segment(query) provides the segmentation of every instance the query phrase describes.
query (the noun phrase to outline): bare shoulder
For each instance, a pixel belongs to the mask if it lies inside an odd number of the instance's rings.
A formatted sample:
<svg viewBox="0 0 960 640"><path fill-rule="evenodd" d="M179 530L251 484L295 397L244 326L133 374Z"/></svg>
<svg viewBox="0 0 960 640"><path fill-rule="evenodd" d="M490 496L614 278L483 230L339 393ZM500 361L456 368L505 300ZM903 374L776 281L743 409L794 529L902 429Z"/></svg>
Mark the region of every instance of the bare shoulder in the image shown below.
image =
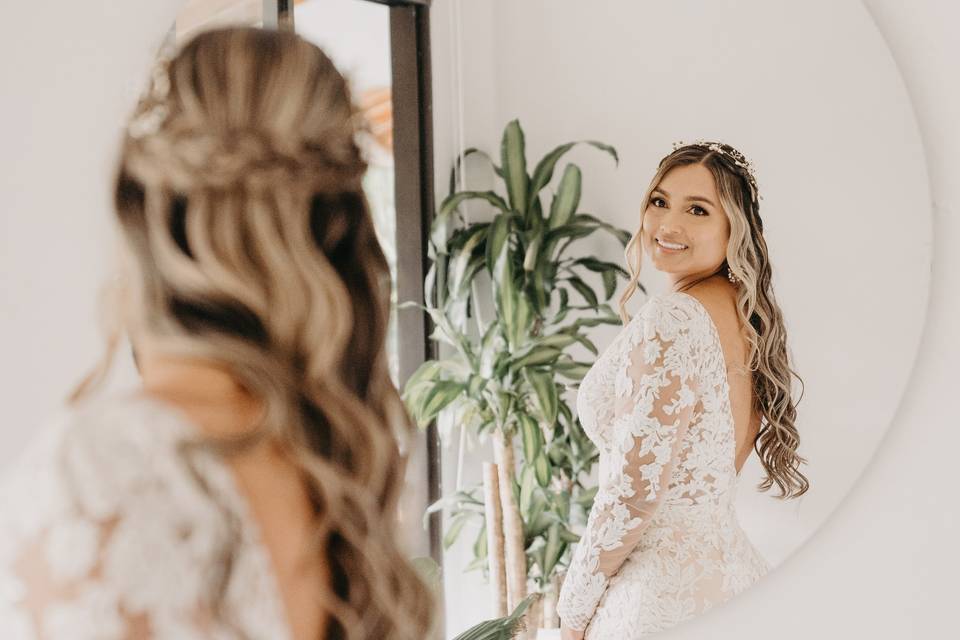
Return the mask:
<svg viewBox="0 0 960 640"><path fill-rule="evenodd" d="M724 279L719 277L713 277L698 283L685 292L697 299L707 311L721 335L735 335L739 333L739 327L740 323L736 305L736 288Z"/></svg>

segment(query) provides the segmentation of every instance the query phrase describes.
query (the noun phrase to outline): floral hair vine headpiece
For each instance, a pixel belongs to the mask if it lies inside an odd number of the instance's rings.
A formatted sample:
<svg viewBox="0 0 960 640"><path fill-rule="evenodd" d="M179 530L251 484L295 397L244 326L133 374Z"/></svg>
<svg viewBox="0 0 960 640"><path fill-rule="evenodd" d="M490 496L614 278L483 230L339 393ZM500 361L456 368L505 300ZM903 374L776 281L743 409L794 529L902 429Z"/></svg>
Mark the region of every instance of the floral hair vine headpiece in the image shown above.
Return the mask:
<svg viewBox="0 0 960 640"><path fill-rule="evenodd" d="M755 176L754 165L740 151L728 144L720 142L699 139L689 143L680 141L672 143L674 152L683 147L690 146L702 147L721 154L746 171L749 185L752 191L751 197L756 204L763 197L759 195L758 183Z"/></svg>
<svg viewBox="0 0 960 640"><path fill-rule="evenodd" d="M128 133L132 138L139 139L156 133L169 115L169 108L166 102L171 88L169 73L171 58L162 54L157 60L152 72L151 82L149 90L141 102L142 111L132 118L128 126Z"/></svg>

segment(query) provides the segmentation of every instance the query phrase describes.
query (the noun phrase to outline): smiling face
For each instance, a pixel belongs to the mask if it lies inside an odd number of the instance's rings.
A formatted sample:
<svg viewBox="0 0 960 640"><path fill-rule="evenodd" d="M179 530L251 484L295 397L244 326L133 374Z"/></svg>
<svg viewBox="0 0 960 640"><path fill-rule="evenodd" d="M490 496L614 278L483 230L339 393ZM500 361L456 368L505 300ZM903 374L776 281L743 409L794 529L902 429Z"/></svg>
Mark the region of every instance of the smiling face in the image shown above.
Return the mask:
<svg viewBox="0 0 960 640"><path fill-rule="evenodd" d="M668 274L672 283L708 277L716 272L724 261L730 236L730 224L727 216L721 207L713 175L707 167L699 163L678 166L668 171L651 193L644 212L642 234L643 248L657 269Z"/></svg>

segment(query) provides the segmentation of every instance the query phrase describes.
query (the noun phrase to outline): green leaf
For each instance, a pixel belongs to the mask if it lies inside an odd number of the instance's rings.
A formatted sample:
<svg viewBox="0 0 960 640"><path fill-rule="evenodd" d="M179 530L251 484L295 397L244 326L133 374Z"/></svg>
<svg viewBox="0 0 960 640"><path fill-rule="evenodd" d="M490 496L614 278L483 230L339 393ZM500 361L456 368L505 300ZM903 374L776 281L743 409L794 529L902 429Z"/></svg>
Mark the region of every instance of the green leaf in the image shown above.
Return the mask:
<svg viewBox="0 0 960 640"><path fill-rule="evenodd" d="M599 355L598 353L598 349L594 343L589 339L585 336L577 334L576 341L583 345L586 348L595 356Z"/></svg>
<svg viewBox="0 0 960 640"><path fill-rule="evenodd" d="M468 382L467 393L471 398L478 398L481 391L486 385L488 381L487 378L481 375L471 375Z"/></svg>
<svg viewBox="0 0 960 640"><path fill-rule="evenodd" d="M617 316L609 315L611 316L605 316L593 318L583 318L576 320L573 324L576 328L583 327L592 327L604 324L618 325L622 323L622 320Z"/></svg>
<svg viewBox="0 0 960 640"><path fill-rule="evenodd" d="M611 154L618 166L619 158L615 148L606 144L594 141L581 141L568 143L558 146L540 160L534 171L530 189L531 197L536 197L540 190L548 184L552 178L555 166L560 158L574 146L581 143L587 144Z"/></svg>
<svg viewBox="0 0 960 640"><path fill-rule="evenodd" d="M589 510L592 506L599 487L594 487L587 490L581 491L575 500L575 502L586 510Z"/></svg>
<svg viewBox="0 0 960 640"><path fill-rule="evenodd" d="M486 250L486 263L491 275L496 280L504 274L496 274L497 264L507 245L511 229L512 215L501 212L494 220L487 235ZM505 266L509 266L509 260L507 260Z"/></svg>
<svg viewBox="0 0 960 640"><path fill-rule="evenodd" d="M529 541L543 534L552 523L556 521L555 516L544 512L546 505L542 500L534 503L531 508L532 512L530 517L525 524L525 537L529 545ZM535 499L540 496L538 494L534 494Z"/></svg>
<svg viewBox="0 0 960 640"><path fill-rule="evenodd" d="M542 253L545 258L550 259L554 258L553 251L560 241L564 239L573 240L588 236L595 232L596 228L594 225L570 223L558 228L549 230L546 235L545 249Z"/></svg>
<svg viewBox="0 0 960 640"><path fill-rule="evenodd" d="M418 421L422 429L429 423L441 410L452 402L464 392L464 385L460 383L451 381L437 381L424 399L421 415Z"/></svg>
<svg viewBox="0 0 960 640"><path fill-rule="evenodd" d="M543 438L540 429L535 420L522 412L517 416L520 426L525 461L532 461L539 455L543 446Z"/></svg>
<svg viewBox="0 0 960 640"><path fill-rule="evenodd" d="M493 374L499 358L503 353L503 341L498 332L499 326L497 322L492 322L487 329L481 341L480 370L480 375L486 378L490 378Z"/></svg>
<svg viewBox="0 0 960 640"><path fill-rule="evenodd" d="M614 226L599 219L589 214L577 214L572 221L579 224L591 224L608 232L615 236L622 246L626 246L632 237L632 233Z"/></svg>
<svg viewBox="0 0 960 640"><path fill-rule="evenodd" d="M599 305L599 301L593 289L585 283L578 277L573 276L567 279L570 285L574 287L577 291L591 307L595 307Z"/></svg>
<svg viewBox="0 0 960 640"><path fill-rule="evenodd" d="M454 193L456 189L456 175L461 172L461 168L463 163L469 155L477 154L481 155L489 161L495 173L502 178L503 174L502 170L496 165L492 157L484 151L474 147L467 149L457 157L454 165L451 169L449 181L449 193Z"/></svg>
<svg viewBox="0 0 960 640"><path fill-rule="evenodd" d="M473 546L473 552L476 558L481 559L486 559L488 550L487 549L487 526L485 521L479 531Z"/></svg>
<svg viewBox="0 0 960 640"><path fill-rule="evenodd" d="M513 640L519 631L522 616L533 602L542 596L539 594L532 594L520 602L513 612L509 616L483 621L457 636L452 640Z"/></svg>
<svg viewBox="0 0 960 640"><path fill-rule="evenodd" d="M537 235L528 246L525 255L523 266L525 271L529 272L535 269L539 255L539 250L544 237L543 235Z"/></svg>
<svg viewBox="0 0 960 640"><path fill-rule="evenodd" d="M615 293L617 284L617 275L615 271L604 271L600 274L604 285L605 300L609 300Z"/></svg>
<svg viewBox="0 0 960 640"><path fill-rule="evenodd" d="M536 478L541 487L548 488L551 477L552 466L542 449L534 460L534 466Z"/></svg>
<svg viewBox="0 0 960 640"><path fill-rule="evenodd" d="M457 516L453 519L444 536L443 541L443 545L444 549L448 549L455 543L469 516L462 514Z"/></svg>
<svg viewBox="0 0 960 640"><path fill-rule="evenodd" d="M572 361L562 361L554 364L553 369L560 375L569 379L577 381L581 380L588 371L592 365L587 363Z"/></svg>
<svg viewBox="0 0 960 640"><path fill-rule="evenodd" d="M566 545L561 537L561 531L563 527L560 523L555 523L548 529L547 540L544 554L543 575L550 575L560 557Z"/></svg>
<svg viewBox="0 0 960 640"><path fill-rule="evenodd" d="M521 344L530 326L531 321L533 317L531 306L526 296L520 295L519 292L513 292L516 298L515 303L512 308L514 316L510 321L508 325L511 332L508 341L511 351Z"/></svg>
<svg viewBox="0 0 960 640"><path fill-rule="evenodd" d="M492 191L464 191L449 195L442 203L431 226L431 241L438 253L446 253L448 225L453 213L463 202L474 199L485 200L502 211L509 211L509 208L502 198Z"/></svg>
<svg viewBox="0 0 960 640"><path fill-rule="evenodd" d="M582 174L579 168L572 164L567 166L562 177L556 194L553 199L548 224L548 229L555 229L563 226L572 218L579 204L581 193Z"/></svg>
<svg viewBox="0 0 960 640"><path fill-rule="evenodd" d="M527 201L529 186L529 177L526 172L525 146L524 135L518 120L513 120L505 127L501 145L501 163L508 194L510 205L513 210L521 214L525 214L527 209Z"/></svg>
<svg viewBox="0 0 960 640"><path fill-rule="evenodd" d="M545 336L536 340L535 345L539 347L544 346L554 347L561 349L572 344L576 341L576 337L568 333L559 332Z"/></svg>
<svg viewBox="0 0 960 640"><path fill-rule="evenodd" d="M525 464L521 473L521 485L519 505L525 522L530 520L530 510L535 489L537 482L532 465Z"/></svg>
<svg viewBox="0 0 960 640"><path fill-rule="evenodd" d="M428 360L421 364L413 374L408 379L404 387L403 398L405 401L412 390L419 384L435 380L442 370L442 364L435 360Z"/></svg>
<svg viewBox="0 0 960 640"><path fill-rule="evenodd" d="M574 533L565 527L561 527L560 532L560 539L567 543L574 543L578 542L582 537Z"/></svg>
<svg viewBox="0 0 960 640"><path fill-rule="evenodd" d="M533 350L511 363L511 368L518 370L524 367L543 365L554 361L563 353L558 349L551 347L534 348Z"/></svg>
<svg viewBox="0 0 960 640"><path fill-rule="evenodd" d="M535 403L543 421L549 425L555 424L557 418L559 399L556 385L551 374L524 369L523 374L527 382L534 391ZM527 457L528 462L534 458Z"/></svg>
<svg viewBox="0 0 960 640"><path fill-rule="evenodd" d="M558 146L540 160L534 171L530 189L531 196L536 196L540 191L544 187L551 181L556 164L560 158L577 143L572 142Z"/></svg>
<svg viewBox="0 0 960 640"><path fill-rule="evenodd" d="M590 257L578 258L572 263L575 265L581 265L593 272L602 273L609 271L613 271L623 277L629 278L628 272L622 267L616 263L598 260Z"/></svg>
<svg viewBox="0 0 960 640"><path fill-rule="evenodd" d="M616 166L619 166L619 158L618 154L616 150L613 146L597 141L584 141L585 144L588 144L608 153L612 156L615 161Z"/></svg>
<svg viewBox="0 0 960 640"><path fill-rule="evenodd" d="M434 591L439 591L442 587L442 580L440 567L437 562L430 557L418 556L411 559L411 563L423 581Z"/></svg>

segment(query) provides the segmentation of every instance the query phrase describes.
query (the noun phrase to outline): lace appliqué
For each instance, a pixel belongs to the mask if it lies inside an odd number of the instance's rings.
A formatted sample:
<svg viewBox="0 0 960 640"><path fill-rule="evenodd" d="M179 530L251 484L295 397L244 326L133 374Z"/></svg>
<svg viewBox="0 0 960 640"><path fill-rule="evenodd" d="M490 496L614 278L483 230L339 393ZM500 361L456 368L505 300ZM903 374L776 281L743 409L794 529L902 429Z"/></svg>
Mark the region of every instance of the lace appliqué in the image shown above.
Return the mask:
<svg viewBox="0 0 960 640"><path fill-rule="evenodd" d="M0 485L0 637L5 639L38 638L84 640L138 637L190 639L209 638L289 638L280 598L266 551L259 543L256 527L227 467L212 454L198 451L189 464L177 447L195 436L190 426L169 410L142 396L64 412L34 443ZM213 613L212 596L223 565L222 549L239 535L221 617ZM198 484L198 476L220 503L216 505Z"/></svg>
<svg viewBox="0 0 960 640"><path fill-rule="evenodd" d="M586 631L587 638L614 638L625 640L663 629L704 610L749 586L769 569L738 525L732 506L736 485L733 423L722 351L716 330L705 309L690 295L675 292L651 298L615 339L584 378L576 401L583 428L600 449L599 488L580 541L575 549L558 601L558 613L568 627Z"/></svg>

